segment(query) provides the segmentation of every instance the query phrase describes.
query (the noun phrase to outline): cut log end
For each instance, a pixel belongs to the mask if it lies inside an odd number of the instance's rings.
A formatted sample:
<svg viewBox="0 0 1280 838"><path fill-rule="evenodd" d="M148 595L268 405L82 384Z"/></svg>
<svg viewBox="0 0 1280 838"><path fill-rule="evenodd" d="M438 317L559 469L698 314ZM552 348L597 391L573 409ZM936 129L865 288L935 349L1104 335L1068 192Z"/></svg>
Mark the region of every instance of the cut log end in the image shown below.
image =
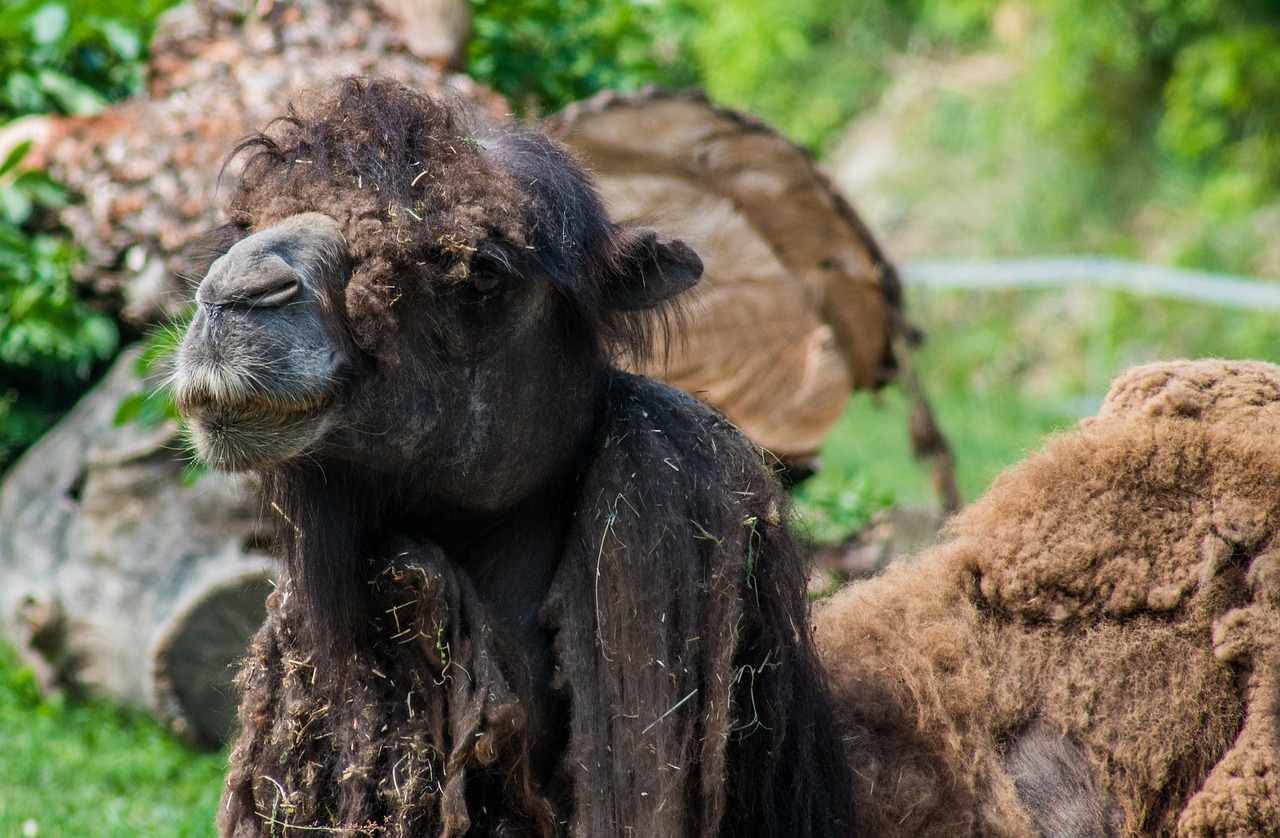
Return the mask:
<svg viewBox="0 0 1280 838"><path fill-rule="evenodd" d="M161 632L154 656L155 705L161 716L177 734L193 744L203 747L216 747L227 742L233 731L237 704L232 681L252 636L265 619L265 600L273 588L272 577L265 571L221 582L201 594L185 608L179 610Z"/></svg>

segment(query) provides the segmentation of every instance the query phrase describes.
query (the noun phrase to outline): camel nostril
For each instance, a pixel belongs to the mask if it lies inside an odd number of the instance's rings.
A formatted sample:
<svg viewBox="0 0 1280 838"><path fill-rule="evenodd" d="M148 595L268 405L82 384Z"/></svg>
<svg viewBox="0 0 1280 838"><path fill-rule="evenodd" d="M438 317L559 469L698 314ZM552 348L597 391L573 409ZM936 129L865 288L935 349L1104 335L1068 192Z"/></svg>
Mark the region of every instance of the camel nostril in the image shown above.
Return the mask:
<svg viewBox="0 0 1280 838"><path fill-rule="evenodd" d="M304 284L300 273L279 257L272 255L264 259L257 259L247 264L230 262L215 274L212 269L209 277L197 297L201 302L217 307L250 308L270 308L283 306L299 297L303 290Z"/></svg>
<svg viewBox="0 0 1280 838"><path fill-rule="evenodd" d="M303 213L276 227L255 233L239 241L210 266L196 293L197 303L234 309L274 309L312 297L312 291L333 277L344 274L348 270L345 243L334 221L314 213Z"/></svg>
<svg viewBox="0 0 1280 838"><path fill-rule="evenodd" d="M303 287L298 274L294 273L289 277L280 277L269 283L264 283L261 287L246 288L231 301L237 304L250 307L276 307L284 305L297 297Z"/></svg>

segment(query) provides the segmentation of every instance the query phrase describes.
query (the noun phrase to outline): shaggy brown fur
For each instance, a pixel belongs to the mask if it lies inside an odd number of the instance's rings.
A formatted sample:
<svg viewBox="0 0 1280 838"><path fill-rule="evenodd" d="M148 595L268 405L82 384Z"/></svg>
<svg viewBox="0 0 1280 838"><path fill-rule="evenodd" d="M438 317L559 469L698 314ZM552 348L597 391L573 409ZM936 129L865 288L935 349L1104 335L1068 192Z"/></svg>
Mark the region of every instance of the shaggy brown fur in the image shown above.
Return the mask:
<svg viewBox="0 0 1280 838"><path fill-rule="evenodd" d="M228 836L265 836L315 828L343 835L834 836L848 829L850 783L808 631L804 564L788 536L785 503L760 454L731 427L686 395L608 367L618 349L641 344L652 319L633 314L696 280L698 262L687 248L609 223L582 170L546 139L522 132L468 134L456 113L390 82L347 80L308 100L241 149L248 161L230 200L234 246L201 285L200 309L179 355L178 403L198 429L197 445L262 474L270 512L280 520L287 572L241 677L241 722L219 824ZM223 443L246 417L281 429L276 438ZM538 338L511 346L511 334Z"/></svg>
<svg viewBox="0 0 1280 838"><path fill-rule="evenodd" d="M840 593L817 615L821 659L832 673L856 779L863 833L885 836L1175 835L1257 837L1280 831L1280 416L1280 369L1260 363L1186 362L1137 368L1114 385L1099 415L998 479L988 494L951 523L948 539L916 561Z"/></svg>

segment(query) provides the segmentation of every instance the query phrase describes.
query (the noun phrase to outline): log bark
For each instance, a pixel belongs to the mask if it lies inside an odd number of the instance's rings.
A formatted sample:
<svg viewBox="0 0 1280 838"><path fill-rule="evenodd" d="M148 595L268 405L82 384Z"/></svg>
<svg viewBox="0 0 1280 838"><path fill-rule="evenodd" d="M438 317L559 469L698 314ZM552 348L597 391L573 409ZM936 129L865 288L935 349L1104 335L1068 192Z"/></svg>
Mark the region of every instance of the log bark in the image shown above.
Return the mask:
<svg viewBox="0 0 1280 838"><path fill-rule="evenodd" d="M33 667L44 688L103 696L152 711L188 742L214 746L226 736L235 714L230 685L234 664L265 615L264 602L275 574L275 563L268 553L268 523L259 514L246 478L208 472L184 480L185 461L176 426L115 425L113 420L123 397L146 387L135 371L136 354L127 352L101 384L13 467L0 491L0 627L23 661Z"/></svg>

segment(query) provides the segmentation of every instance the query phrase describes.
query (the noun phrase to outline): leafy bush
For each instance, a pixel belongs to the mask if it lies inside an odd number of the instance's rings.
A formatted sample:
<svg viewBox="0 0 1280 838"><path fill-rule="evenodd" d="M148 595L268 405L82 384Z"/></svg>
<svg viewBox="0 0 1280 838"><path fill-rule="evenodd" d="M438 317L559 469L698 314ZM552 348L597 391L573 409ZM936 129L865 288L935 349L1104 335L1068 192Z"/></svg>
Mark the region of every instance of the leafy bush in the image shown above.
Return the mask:
<svg viewBox="0 0 1280 838"><path fill-rule="evenodd" d="M855 470L853 474L838 472L823 472L796 487L793 494L800 525L808 538L819 544L838 544L868 526L876 513L893 505L893 495L871 483L864 471ZM840 480L831 480L832 474L839 474Z"/></svg>
<svg viewBox="0 0 1280 838"><path fill-rule="evenodd" d="M678 49L680 16L659 4L616 0L600 3L589 0L471 0L473 37L468 46L468 72L507 97L523 113L551 112L607 88L633 90L650 81L681 88L694 82L693 69L681 60Z"/></svg>
<svg viewBox="0 0 1280 838"><path fill-rule="evenodd" d="M90 308L79 296L71 275L78 254L65 236L40 231L38 212L60 206L65 200L64 191L43 172L15 170L28 148L24 145L15 149L0 165L0 466L9 454L32 442L48 424L50 411L63 406L79 391L95 363L111 356L118 343L117 327L111 318Z"/></svg>
<svg viewBox="0 0 1280 838"><path fill-rule="evenodd" d="M1255 0L1149 0L1118 4L1080 4L1064 0L1035 0L1033 37L1026 53L1033 59L1024 85L1046 139L1066 145L1081 166L1153 167L1148 194L1124 196L1134 204L1151 198L1191 218L1183 245L1172 255L1177 261L1213 269L1248 271L1254 253L1265 245L1266 232L1253 230L1252 216L1261 208L1280 201L1280 6Z"/></svg>
<svg viewBox="0 0 1280 838"><path fill-rule="evenodd" d="M890 57L928 41L941 49L983 37L989 0L916 0L904 3L891 0L763 0L751 3L726 3L715 0L666 0L667 6L694 23L686 28L686 46L694 60L696 73L712 98L753 112L782 129L791 138L819 152L847 123L876 102L891 77Z"/></svg>
<svg viewBox="0 0 1280 838"><path fill-rule="evenodd" d="M142 90L145 74L145 54L157 17L177 0L136 0L127 4L111 0L9 0L0 11L0 121L22 114L51 112L75 114L92 113L106 103L128 97Z"/></svg>
<svg viewBox="0 0 1280 838"><path fill-rule="evenodd" d="M676 0L699 24L689 32L689 48L709 94L718 101L751 111L784 129L793 139L816 149L858 111L873 104L888 75L883 62L894 49L905 44L911 22L899 5L883 2L842 3L837 0L763 0L750 4L725 3L714 0Z"/></svg>
<svg viewBox="0 0 1280 838"><path fill-rule="evenodd" d="M921 32L944 44L982 37L991 0L917 0L907 3L878 0L761 0L751 3L727 3L710 0L473 0L473 35L468 54L468 72L510 98L523 113L550 112L607 88L633 90L649 82L671 87L703 86L715 101L750 110L777 125L796 140L818 150L860 110L873 104L888 78L887 58Z"/></svg>
<svg viewBox="0 0 1280 838"><path fill-rule="evenodd" d="M17 451L34 441L58 413L70 405L85 386L96 364L109 358L118 346L115 322L83 301L72 278L79 252L51 221L53 212L67 201L66 193L44 173L21 170L20 164L28 148L24 145L11 150L0 165L0 468ZM146 50L158 15L175 0L144 0L124 4L111 0L13 0L0 8L0 124L22 115L44 113L91 114L108 102L136 94L143 89Z"/></svg>
<svg viewBox="0 0 1280 838"><path fill-rule="evenodd" d="M1241 143L1256 147L1258 139L1275 141L1280 115L1280 62L1276 32L1280 11L1274 4L1249 0L1144 0L1140 2L1083 5L1067 0L1036 0L1032 4L1034 27L1028 53L1035 57L1029 77L1043 126L1078 143L1081 151L1101 155L1121 153L1158 135L1163 149L1183 158L1213 165Z"/></svg>
<svg viewBox="0 0 1280 838"><path fill-rule="evenodd" d="M1202 205L1213 217L1222 218L1249 211L1280 193L1280 38L1273 26L1253 26L1209 34L1191 43L1178 54L1164 92L1165 111L1157 133L1162 146L1203 174Z"/></svg>

